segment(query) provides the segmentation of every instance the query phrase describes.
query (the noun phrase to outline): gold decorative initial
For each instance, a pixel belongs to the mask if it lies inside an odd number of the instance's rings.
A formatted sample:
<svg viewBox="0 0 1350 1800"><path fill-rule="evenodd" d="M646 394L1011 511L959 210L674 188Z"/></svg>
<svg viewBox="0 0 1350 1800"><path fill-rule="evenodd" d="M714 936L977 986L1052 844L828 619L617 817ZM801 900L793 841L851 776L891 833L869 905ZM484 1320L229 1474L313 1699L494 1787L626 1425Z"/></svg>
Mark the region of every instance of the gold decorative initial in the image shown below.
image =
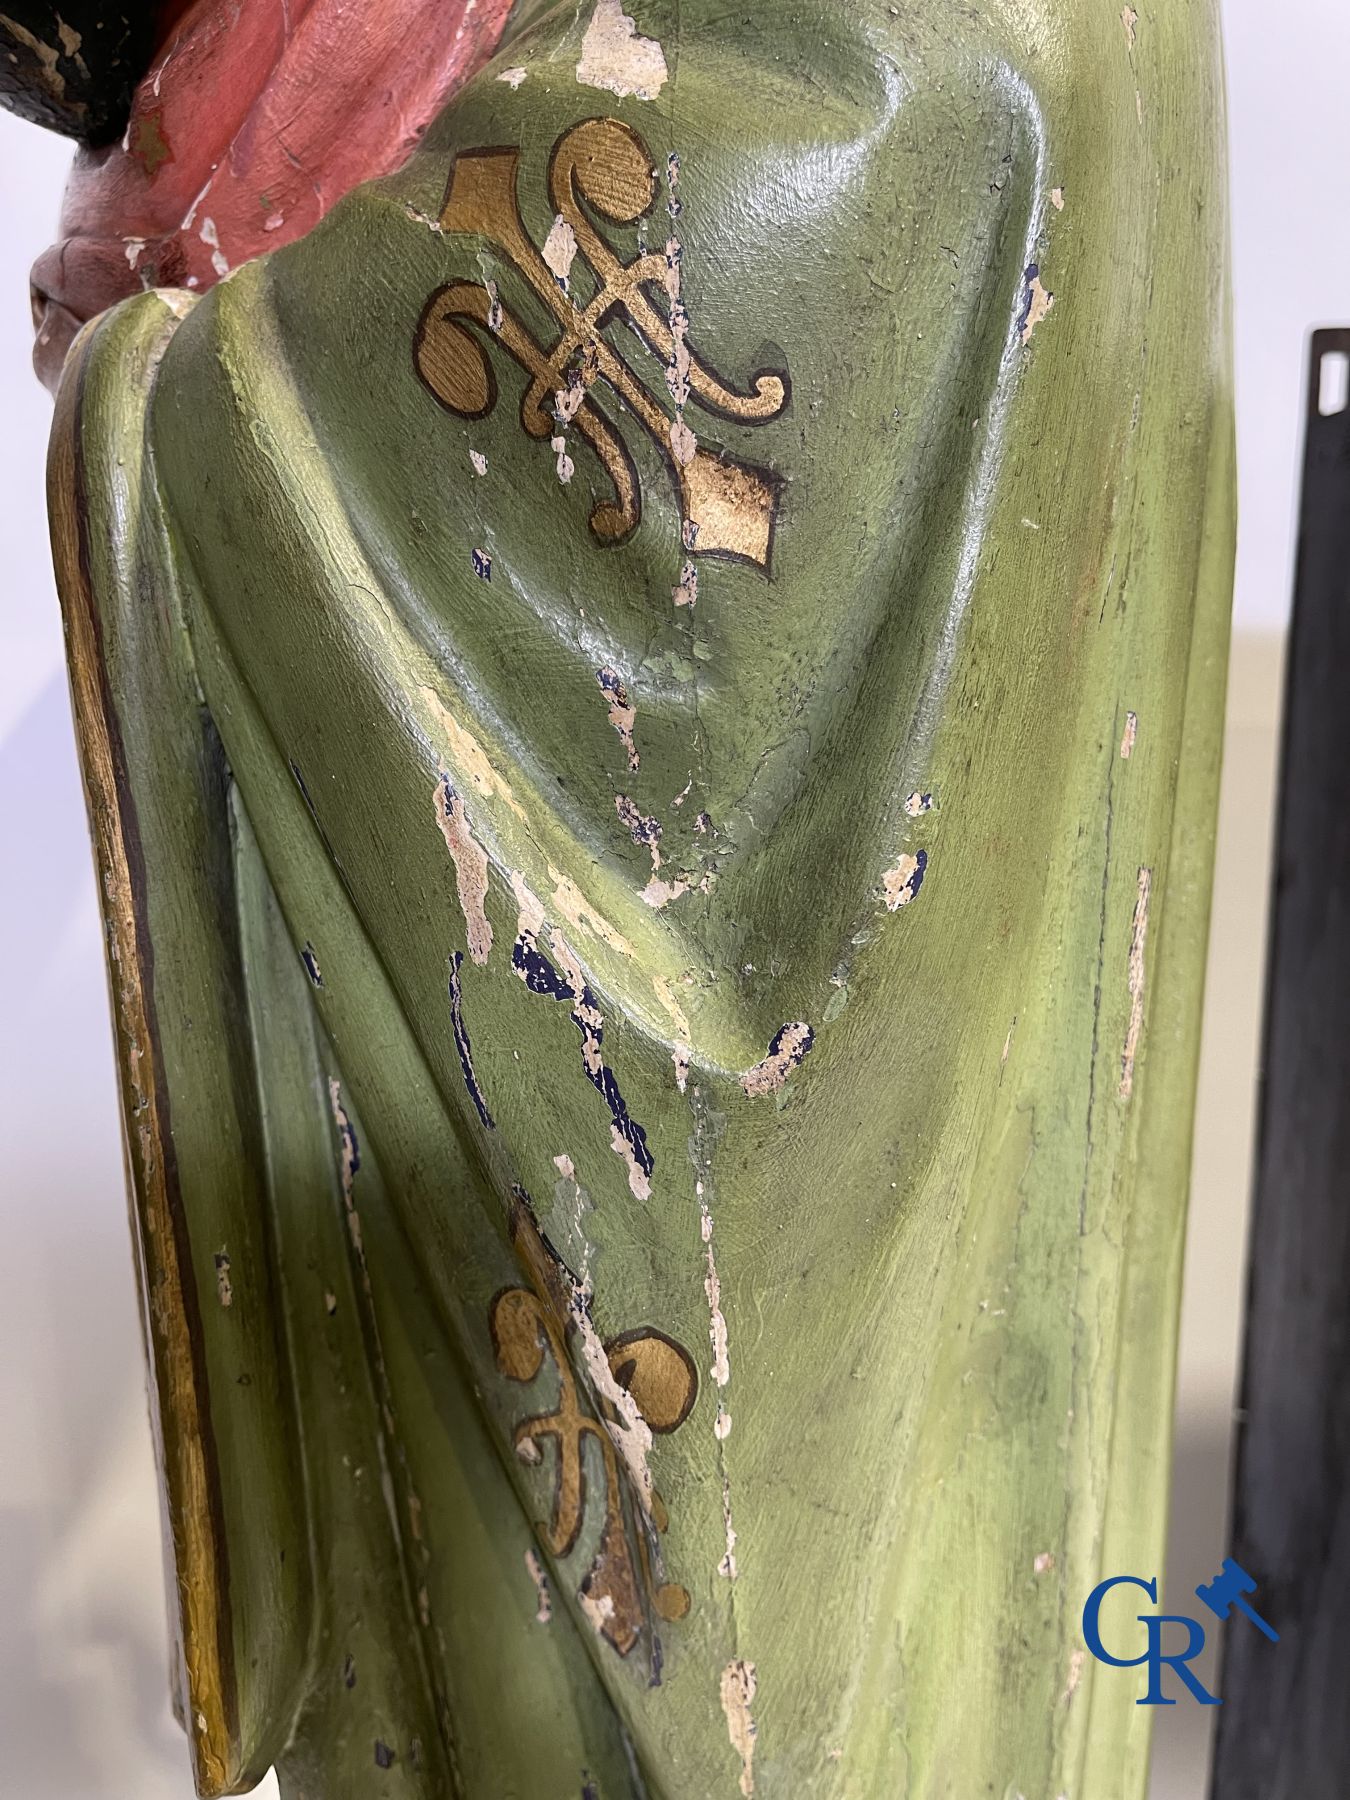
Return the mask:
<svg viewBox="0 0 1350 1800"><path fill-rule="evenodd" d="M526 1201L518 1194L511 1216L512 1240L532 1286L502 1290L491 1303L490 1327L497 1369L509 1380L526 1384L541 1374L547 1353L558 1376L558 1398L552 1410L521 1419L514 1431L515 1449L527 1461L539 1461L543 1444L552 1444L555 1461L551 1518L540 1534L554 1557L566 1556L575 1546L584 1522L587 1496L583 1451L588 1438L599 1448L604 1470L604 1511L599 1544L578 1596L582 1607L621 1656L627 1656L641 1636L646 1617L645 1592L657 1617L670 1621L685 1617L691 1604L687 1589L661 1579L656 1535L669 1523L658 1493L651 1491L648 1517L635 1520L636 1564L631 1548L618 1460L609 1426L620 1427L612 1407L601 1397L604 1420L587 1411L565 1347L580 1300L573 1280L544 1239ZM651 1432L673 1432L689 1413L697 1391L696 1369L686 1350L657 1330L625 1332L604 1348L613 1379L631 1394Z"/></svg>
<svg viewBox="0 0 1350 1800"><path fill-rule="evenodd" d="M430 296L419 322L414 350L417 373L438 402L460 418L484 418L497 404L497 382L486 346L496 339L529 377L519 413L529 436L549 440L573 426L597 456L613 485L613 496L594 505L589 525L602 544L620 544L634 531L641 517L640 477L626 443L593 394L603 381L653 438L675 482L681 504L683 548L693 554L732 556L768 568L781 484L778 476L698 441L682 415L689 398L714 416L747 426L780 417L790 395L786 372L760 371L746 393L728 387L689 344L689 318L681 296L682 246L673 232L662 248L622 262L592 220L634 226L653 210L659 185L646 144L630 127L614 118L588 120L568 130L555 145L548 168L549 191L557 225L594 276L595 292L583 305L529 237L518 209L518 150L509 147L461 153L454 162L439 223L446 233L482 237L504 255L556 319L560 334L551 346L542 345L502 301L495 282L451 281ZM674 415L658 400L603 334L621 314L662 365Z"/></svg>

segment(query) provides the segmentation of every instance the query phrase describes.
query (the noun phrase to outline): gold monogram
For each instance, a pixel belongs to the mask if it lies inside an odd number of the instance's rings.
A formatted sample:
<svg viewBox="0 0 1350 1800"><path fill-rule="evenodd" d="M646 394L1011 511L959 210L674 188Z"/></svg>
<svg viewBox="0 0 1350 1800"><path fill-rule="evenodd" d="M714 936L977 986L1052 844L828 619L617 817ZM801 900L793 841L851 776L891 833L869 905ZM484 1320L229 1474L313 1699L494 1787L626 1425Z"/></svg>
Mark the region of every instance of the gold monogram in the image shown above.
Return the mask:
<svg viewBox="0 0 1350 1800"><path fill-rule="evenodd" d="M646 144L629 126L611 118L583 121L558 139L547 174L556 223L542 254L530 240L520 214L517 194L518 150L498 147L461 154L454 163L439 221L444 231L483 237L504 254L558 321L559 336L546 348L502 302L495 282L451 281L431 295L419 322L415 348L416 371L438 402L460 417L481 419L494 409L498 388L488 352L470 327L499 342L530 378L521 405L521 423L530 437L555 441L572 424L601 461L615 495L594 505L590 527L602 544L620 544L634 531L642 515L639 476L628 447L592 394L602 380L651 435L674 479L682 506L682 542L690 553L740 557L767 569L781 485L779 477L698 441L682 415L691 395L706 412L742 424L766 423L783 413L789 393L786 373L759 371L746 394L728 388L689 343L689 318L681 294L683 248L672 227L681 207L674 194L675 159L670 162L672 233L663 247L623 262L594 226L591 215L615 225L635 226L653 210L659 185ZM621 314L663 364L673 418L602 333ZM570 292L572 259L583 259L594 277L595 294L582 305Z"/></svg>
<svg viewBox="0 0 1350 1800"><path fill-rule="evenodd" d="M575 1284L545 1241L527 1204L519 1196L512 1209L511 1228L515 1250L528 1271L532 1287L504 1289L491 1303L490 1326L497 1368L510 1380L526 1384L541 1374L547 1350L559 1379L558 1399L552 1410L522 1419L513 1433L516 1450L527 1462L541 1459L540 1441L553 1443L555 1457L552 1516L541 1534L554 1556L567 1556L580 1536L587 1502L583 1452L588 1437L599 1447L605 1474L604 1521L596 1554L580 1590L580 1602L603 1636L625 1657L640 1638L646 1618L644 1587L658 1617L674 1621L687 1615L691 1599L684 1587L661 1580L654 1531L665 1531L668 1521L658 1493L650 1490L646 1517L636 1520L637 1568L630 1548L619 1468L612 1432L624 1429L611 1403L601 1399L604 1421L585 1410L565 1345L579 1302ZM658 1330L641 1330L622 1334L605 1346L605 1356L615 1381L630 1394L650 1431L671 1432L687 1417L697 1392L697 1376L689 1353Z"/></svg>

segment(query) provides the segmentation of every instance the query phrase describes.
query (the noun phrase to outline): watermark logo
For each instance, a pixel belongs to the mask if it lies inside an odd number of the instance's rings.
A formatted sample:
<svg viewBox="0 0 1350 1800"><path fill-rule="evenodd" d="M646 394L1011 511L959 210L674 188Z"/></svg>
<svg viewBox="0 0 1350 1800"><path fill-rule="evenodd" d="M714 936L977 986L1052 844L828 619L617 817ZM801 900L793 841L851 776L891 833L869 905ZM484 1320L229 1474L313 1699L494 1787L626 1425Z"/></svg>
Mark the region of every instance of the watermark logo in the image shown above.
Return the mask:
<svg viewBox="0 0 1350 1800"><path fill-rule="evenodd" d="M1118 1669L1147 1665L1148 1687L1138 1705L1173 1705L1177 1702L1163 1691L1163 1669L1169 1667L1198 1704L1219 1705L1221 1699L1208 1691L1190 1665L1203 1650L1206 1636L1202 1621L1188 1615L1136 1614L1145 1631L1145 1647L1138 1656L1121 1657L1110 1652L1102 1642L1100 1616L1105 1597L1116 1587L1133 1586L1145 1592L1156 1607L1158 1600L1158 1581L1118 1575L1101 1582L1089 1596L1083 1611L1083 1634L1088 1650L1098 1661ZM1236 1610L1255 1626L1273 1643L1279 1641L1278 1634L1244 1597L1256 1591L1256 1582L1233 1558L1226 1558L1218 1576L1194 1590L1199 1600L1219 1621L1227 1621ZM1179 1631L1185 1631L1185 1643L1179 1646Z"/></svg>

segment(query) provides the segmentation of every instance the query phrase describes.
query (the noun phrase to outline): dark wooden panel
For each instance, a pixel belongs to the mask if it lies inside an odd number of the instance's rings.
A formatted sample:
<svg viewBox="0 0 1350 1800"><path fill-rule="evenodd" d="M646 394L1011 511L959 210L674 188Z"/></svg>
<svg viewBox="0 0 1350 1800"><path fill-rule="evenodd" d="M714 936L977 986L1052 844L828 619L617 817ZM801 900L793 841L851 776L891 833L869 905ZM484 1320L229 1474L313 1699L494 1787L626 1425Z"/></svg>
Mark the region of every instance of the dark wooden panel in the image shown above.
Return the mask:
<svg viewBox="0 0 1350 1800"><path fill-rule="evenodd" d="M1341 1800L1350 1795L1350 1661L1344 1648L1350 1623L1350 409L1323 418L1317 408L1322 357L1350 351L1350 329L1314 333L1310 360L1294 615L1289 655L1243 1380L1237 1456L1233 1555L1259 1582L1257 1605L1282 1635L1275 1646L1238 1618L1228 1625L1213 1800ZM1268 872L1254 865L1249 879L1265 880Z"/></svg>

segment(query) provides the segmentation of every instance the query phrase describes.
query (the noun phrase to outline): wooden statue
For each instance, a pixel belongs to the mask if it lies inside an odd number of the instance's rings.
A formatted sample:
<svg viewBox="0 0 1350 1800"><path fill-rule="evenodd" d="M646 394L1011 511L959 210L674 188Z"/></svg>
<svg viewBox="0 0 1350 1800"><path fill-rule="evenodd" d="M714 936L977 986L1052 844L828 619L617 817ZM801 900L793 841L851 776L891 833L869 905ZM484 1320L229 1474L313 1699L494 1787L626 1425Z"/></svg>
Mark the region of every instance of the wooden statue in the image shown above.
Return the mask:
<svg viewBox="0 0 1350 1800"><path fill-rule="evenodd" d="M42 366L59 384L49 479L52 523L108 949L179 1651L179 1700L201 1794L243 1792L275 1763L286 1800L638 1800L968 1800L977 1795L1140 1800L1150 1714L1131 1679L1088 1662L1079 1614L1101 1575L1160 1573L1178 1292L1224 679L1233 522L1221 80L1212 0L1139 12L1073 0L819 0L350 3L159 8L121 138L80 153L60 246L36 271ZM33 66L68 82L85 54L30 9Z"/></svg>

